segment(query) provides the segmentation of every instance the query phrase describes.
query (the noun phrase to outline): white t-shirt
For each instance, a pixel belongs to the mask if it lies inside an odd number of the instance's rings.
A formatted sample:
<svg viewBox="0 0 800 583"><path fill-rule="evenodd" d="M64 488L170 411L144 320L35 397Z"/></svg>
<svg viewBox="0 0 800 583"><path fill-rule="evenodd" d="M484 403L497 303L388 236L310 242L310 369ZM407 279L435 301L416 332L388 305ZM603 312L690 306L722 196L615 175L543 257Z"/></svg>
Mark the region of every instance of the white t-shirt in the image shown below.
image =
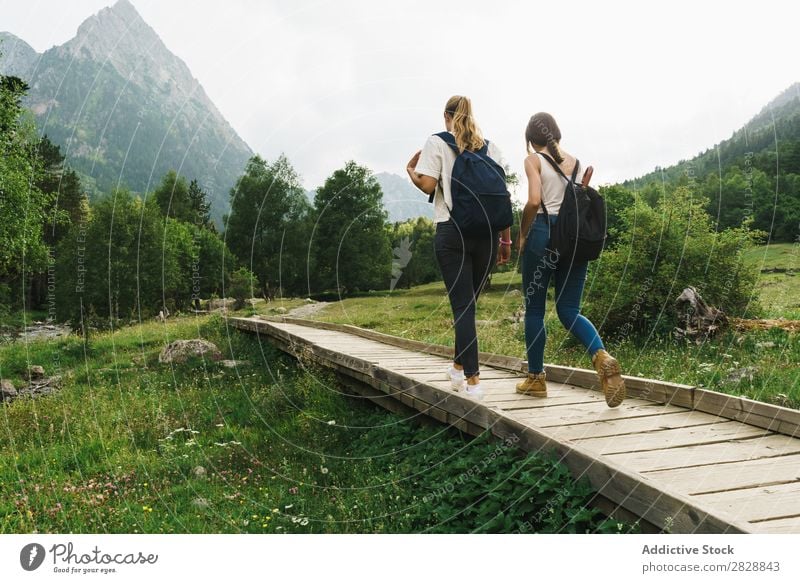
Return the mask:
<svg viewBox="0 0 800 583"><path fill-rule="evenodd" d="M452 206L451 183L451 173L456 160L456 152L438 136L432 135L428 139L422 149L420 157L415 170L417 173L432 177L438 180L434 197L434 223L449 221L450 215L449 210ZM488 156L505 169L505 162L499 149L491 140L488 146Z"/></svg>

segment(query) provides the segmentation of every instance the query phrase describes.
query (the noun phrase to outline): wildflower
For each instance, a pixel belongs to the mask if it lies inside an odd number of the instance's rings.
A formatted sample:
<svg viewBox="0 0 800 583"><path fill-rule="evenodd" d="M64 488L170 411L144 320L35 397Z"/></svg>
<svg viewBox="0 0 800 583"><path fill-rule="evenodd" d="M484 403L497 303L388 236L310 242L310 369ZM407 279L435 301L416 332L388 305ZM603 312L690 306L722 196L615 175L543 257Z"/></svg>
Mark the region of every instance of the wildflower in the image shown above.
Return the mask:
<svg viewBox="0 0 800 583"><path fill-rule="evenodd" d="M272 513L278 513L280 512L278 508L273 508L272 511Z"/></svg>
<svg viewBox="0 0 800 583"><path fill-rule="evenodd" d="M329 420L327 423L327 424L332 426L336 424L336 421L334 420Z"/></svg>
<svg viewBox="0 0 800 583"><path fill-rule="evenodd" d="M321 465L320 470L322 474L327 474L329 471L327 467L322 466Z"/></svg>

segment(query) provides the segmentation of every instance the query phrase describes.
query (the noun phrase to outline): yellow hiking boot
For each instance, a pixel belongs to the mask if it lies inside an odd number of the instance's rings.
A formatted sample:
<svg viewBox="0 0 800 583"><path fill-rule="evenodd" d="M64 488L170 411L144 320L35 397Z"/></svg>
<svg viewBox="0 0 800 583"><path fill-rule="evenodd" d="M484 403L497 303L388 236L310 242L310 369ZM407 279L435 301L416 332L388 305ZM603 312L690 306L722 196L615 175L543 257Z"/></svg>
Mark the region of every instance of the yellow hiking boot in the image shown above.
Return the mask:
<svg viewBox="0 0 800 583"><path fill-rule="evenodd" d="M525 379L516 385L516 392L520 394L537 397L547 397L546 376L545 371L537 374L529 373Z"/></svg>
<svg viewBox="0 0 800 583"><path fill-rule="evenodd" d="M592 362L600 380L605 399L609 407L617 407L623 402L626 396L626 390L624 380L621 375L621 370L618 361L610 355L606 351L601 349L596 352L592 359Z"/></svg>

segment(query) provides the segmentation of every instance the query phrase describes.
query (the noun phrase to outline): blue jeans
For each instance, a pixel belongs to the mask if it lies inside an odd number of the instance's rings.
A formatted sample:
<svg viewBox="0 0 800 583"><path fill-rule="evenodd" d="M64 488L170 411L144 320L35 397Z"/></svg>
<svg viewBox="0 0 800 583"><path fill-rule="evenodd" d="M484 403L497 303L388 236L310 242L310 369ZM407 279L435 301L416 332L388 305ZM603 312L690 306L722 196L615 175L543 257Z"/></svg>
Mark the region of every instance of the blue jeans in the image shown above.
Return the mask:
<svg viewBox="0 0 800 583"><path fill-rule="evenodd" d="M546 338L544 322L547 289L552 275L555 274L555 294L557 315L563 326L582 342L591 356L604 347L596 329L590 321L580 314L580 305L588 266L587 262L568 264L559 262L558 253L548 248L550 236L550 226L543 214L538 214L529 232L522 257L523 292L525 299L525 334L529 373L538 373L544 370L544 353ZM558 216L550 215L550 224L554 224Z"/></svg>

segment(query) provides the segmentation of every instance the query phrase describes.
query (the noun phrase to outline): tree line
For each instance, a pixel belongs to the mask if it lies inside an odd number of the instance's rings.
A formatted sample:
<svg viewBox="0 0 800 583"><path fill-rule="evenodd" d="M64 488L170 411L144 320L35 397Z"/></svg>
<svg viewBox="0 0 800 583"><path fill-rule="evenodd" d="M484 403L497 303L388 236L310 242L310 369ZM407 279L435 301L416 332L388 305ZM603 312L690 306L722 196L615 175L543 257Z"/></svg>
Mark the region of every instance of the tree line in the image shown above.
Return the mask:
<svg viewBox="0 0 800 583"><path fill-rule="evenodd" d="M224 217L224 231L219 233L210 217L208 196L199 183L170 170L153 191L139 196L122 187L89 201L79 175L67 166L59 147L37 134L32 115L20 105L28 86L16 77L2 76L0 82L0 312L33 308L48 311L49 317L79 325L106 326L151 317L165 309L172 312L195 308L200 298L243 295L268 298L332 293L344 295L432 281L438 274L433 253L434 223L424 218L393 224L388 222L379 185L370 169L351 161L331 174L310 202L295 169L284 155L271 162L253 155L230 193L230 213Z"/></svg>
<svg viewBox="0 0 800 583"><path fill-rule="evenodd" d="M36 133L32 116L20 105L26 84L13 76L0 79L0 315L20 308L47 310L49 317L79 325L108 326L154 316L164 309L173 312L196 308L200 298L231 297L345 296L376 290L390 290L434 281L440 277L433 250L434 223L424 218L389 224L380 187L370 169L351 161L332 173L309 201L298 173L284 155L272 161L253 155L230 193L230 213L224 217L224 231L219 233L210 219L208 197L199 183L170 170L153 191L139 196L121 187L90 202L77 174L67 166L58 146ZM685 285L697 287L709 301L731 313L754 312L755 273L741 261L744 250L767 234L754 228L763 210L757 201L766 188L758 160L751 160L744 176L740 167L731 168L722 180L753 191L753 211L745 214L735 205L725 204L714 214L713 183L687 174L666 185L649 184L639 190L620 185L601 188L608 206L609 245L600 260L593 263L588 285L595 289L585 307L606 329L640 331L669 328L664 312ZM789 220L795 207L786 202L780 212ZM782 233L774 216L770 222L774 239ZM518 264L516 248L509 267Z"/></svg>

